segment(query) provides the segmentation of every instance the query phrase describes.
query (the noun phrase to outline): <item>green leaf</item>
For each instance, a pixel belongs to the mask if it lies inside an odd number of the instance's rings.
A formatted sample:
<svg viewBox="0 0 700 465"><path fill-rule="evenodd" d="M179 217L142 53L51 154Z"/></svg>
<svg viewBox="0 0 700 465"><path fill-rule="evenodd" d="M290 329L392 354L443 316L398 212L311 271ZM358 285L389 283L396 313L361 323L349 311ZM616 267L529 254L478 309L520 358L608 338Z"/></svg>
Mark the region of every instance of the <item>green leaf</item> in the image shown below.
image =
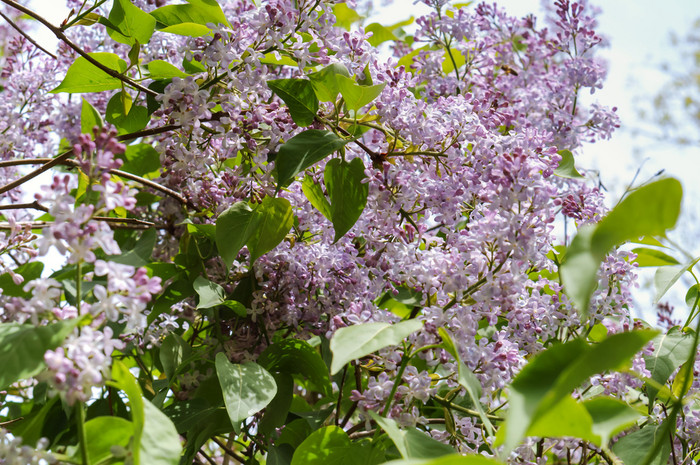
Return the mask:
<svg viewBox="0 0 700 465"><path fill-rule="evenodd" d="M688 264L679 266L666 266L660 267L656 270L654 278L654 284L656 292L654 299L654 304L658 303L661 299L682 276L694 266L697 260L695 260Z"/></svg>
<svg viewBox="0 0 700 465"><path fill-rule="evenodd" d="M585 401L582 404L588 412L593 422L592 429L593 433L601 438L600 444L607 445L611 438L634 424L641 415L637 410L631 407L621 400L610 397L598 397L593 399Z"/></svg>
<svg viewBox="0 0 700 465"><path fill-rule="evenodd" d="M669 330L666 334L662 334L653 339L654 351L651 356L644 356L645 364L651 375L650 377L659 384L664 385L667 381L672 373L686 361L693 347L694 339L692 335L683 333L679 328L675 327ZM653 409L654 402L659 390L647 382L646 387L647 391L649 412Z"/></svg>
<svg viewBox="0 0 700 465"><path fill-rule="evenodd" d="M143 232L140 238L136 242L132 249L118 256L110 256L110 260L119 263L138 267L148 265L151 261L151 256L157 239L155 230L150 229Z"/></svg>
<svg viewBox="0 0 700 465"><path fill-rule="evenodd" d="M271 372L275 372L284 373L292 375L303 375L312 382L320 392L327 396L333 395L327 368L319 353L306 342L300 340L288 339L272 344L262 353L258 359L258 363Z"/></svg>
<svg viewBox="0 0 700 465"><path fill-rule="evenodd" d="M195 37L199 37L207 35L213 32L208 27L203 25L191 22L185 22L165 27L160 30L161 32L174 34L184 36Z"/></svg>
<svg viewBox="0 0 700 465"><path fill-rule="evenodd" d="M482 422L486 428L488 435L494 435L494 429L480 400L482 392L482 387L479 381L474 374L467 367L462 361L453 339L446 329L442 328L438 328L438 332L442 339L445 348L455 359L458 365L458 383L465 389L477 411Z"/></svg>
<svg viewBox="0 0 700 465"><path fill-rule="evenodd" d="M215 0L187 0L189 4L169 5L157 9L149 13L156 19L158 23L156 27L162 29L168 26L172 26L184 23L193 23L206 26L207 23L222 24L231 27L219 5Z"/></svg>
<svg viewBox="0 0 700 465"><path fill-rule="evenodd" d="M150 40L155 28L156 21L154 17L138 8L129 0L115 0L111 11L108 17L109 21L117 27L119 32L109 28L107 30L110 37L114 40L123 44L132 45L137 42L141 44L147 44Z"/></svg>
<svg viewBox="0 0 700 465"><path fill-rule="evenodd" d="M298 126L303 127L311 125L313 123L319 108L319 102L315 94L311 81L303 79L278 79L267 81L268 87L279 97L283 100L288 107L293 120Z"/></svg>
<svg viewBox="0 0 700 465"><path fill-rule="evenodd" d="M99 92L107 90L118 89L122 87L122 81L109 75L82 57L78 57L75 61L69 68L64 79L51 93L82 93ZM88 53L94 59L101 64L120 73L124 73L127 68L127 63L115 54L103 52Z"/></svg>
<svg viewBox="0 0 700 465"><path fill-rule="evenodd" d="M88 456L90 464L97 464L102 462L113 456L111 449L115 446L120 446L126 449L130 440L134 433L134 428L132 423L124 418L112 416L100 416L87 421L84 426ZM80 458L76 456L76 462L80 463Z"/></svg>
<svg viewBox="0 0 700 465"><path fill-rule="evenodd" d="M143 176L158 172L162 167L159 154L151 144L142 143L138 144L128 145L125 152L121 158L125 161L120 168L120 170L139 176Z"/></svg>
<svg viewBox="0 0 700 465"><path fill-rule="evenodd" d="M335 102L338 94L340 91L338 86L337 77L338 75L348 77L350 76L346 67L340 63L334 63L329 65L317 72L309 74L308 77L312 85L314 92L319 100L329 102Z"/></svg>
<svg viewBox="0 0 700 465"><path fill-rule="evenodd" d="M441 66L443 73L448 74L453 72L455 68L459 69L467 62L464 56L459 50L455 49L450 49L449 51L445 50L443 57Z"/></svg>
<svg viewBox="0 0 700 465"><path fill-rule="evenodd" d="M287 55L280 55L278 59L274 52L269 52L262 57L259 61L263 64L281 66L293 66L295 67L299 65L293 58Z"/></svg>
<svg viewBox="0 0 700 465"><path fill-rule="evenodd" d="M189 76L188 74L182 71L170 63L162 60L154 60L150 62L147 65L151 80L152 79L171 79L175 77L185 78Z"/></svg>
<svg viewBox="0 0 700 465"><path fill-rule="evenodd" d="M661 434L664 429L664 425L658 425L648 424L639 430L626 435L616 442L612 447L612 451L623 461L625 465L636 465L644 462L645 458L651 451L657 439L657 434ZM671 445L669 441L665 440L656 456L650 463L650 465L667 465L671 452Z"/></svg>
<svg viewBox="0 0 700 465"><path fill-rule="evenodd" d="M246 202L238 202L220 214L216 221L216 242L217 248L227 268L231 267L240 250L252 236L258 233L261 217L255 214Z"/></svg>
<svg viewBox="0 0 700 465"><path fill-rule="evenodd" d="M575 165L575 160L573 154L568 150L562 150L558 152L562 158L559 163L558 167L554 170L554 174L560 177L564 178L575 179L580 179L584 177L576 170Z"/></svg>
<svg viewBox="0 0 700 465"><path fill-rule="evenodd" d="M591 346L579 339L552 347L539 354L526 365L511 383L510 401L505 433L503 437L507 452L511 451L527 432L530 426L535 423L553 407L591 376L595 374L619 368L630 360L641 348L657 334L655 331L643 330L612 335L598 344Z"/></svg>
<svg viewBox="0 0 700 465"><path fill-rule="evenodd" d="M220 352L216 356L216 371L222 391L227 412L233 426L237 427L238 423L265 408L273 399L277 391L276 383L272 375L259 365L252 362L241 364L233 364L229 362L225 354Z"/></svg>
<svg viewBox="0 0 700 465"><path fill-rule="evenodd" d="M601 438L592 432L593 422L591 416L583 405L577 402L571 397L567 396L551 407L540 416L528 429L526 433L527 436L548 437L572 437L585 440L601 446Z"/></svg>
<svg viewBox="0 0 700 465"><path fill-rule="evenodd" d="M353 79L340 75L336 75L339 90L345 101L347 108L351 110L356 111L368 104L378 97L387 83L383 83L375 85L358 85Z"/></svg>
<svg viewBox="0 0 700 465"><path fill-rule="evenodd" d="M601 262L612 247L641 236L661 236L669 229L673 228L679 215L682 190L680 183L674 179L664 179L636 189L595 226L580 229L566 255L565 261L560 268L560 273L565 290L573 302L584 315L587 313L590 298L597 282L597 272Z"/></svg>
<svg viewBox="0 0 700 465"><path fill-rule="evenodd" d="M341 138L330 131L311 129L303 132L293 137L281 146L276 161L276 171L278 184L278 188L293 180L297 174L345 146L350 141Z"/></svg>
<svg viewBox="0 0 700 465"><path fill-rule="evenodd" d="M292 403L294 386L294 379L289 374L283 373L278 373L273 375L277 387L277 391L274 397L267 406L265 413L258 425L259 431L266 435L269 435L274 432L275 428L279 428L283 426L288 416L290 407Z"/></svg>
<svg viewBox="0 0 700 465"><path fill-rule="evenodd" d="M30 281L40 278L44 268L44 264L36 261L32 261L18 267L13 270L14 273L23 277L23 282L20 284L15 284L10 273L5 273L0 276L0 289L2 289L2 295L6 296L19 297L30 299L32 296L32 292L25 292L23 288Z"/></svg>
<svg viewBox="0 0 700 465"><path fill-rule="evenodd" d="M676 265L680 264L676 259L658 250L649 248L635 248L631 251L637 255L637 257L634 261L640 267L660 266L671 265Z"/></svg>
<svg viewBox="0 0 700 465"><path fill-rule="evenodd" d="M30 324L6 323L0 323L0 379L0 390L19 380L25 379L37 375L45 367L44 358L44 352L58 348L78 324L78 319L60 321L46 326L36 327Z"/></svg>
<svg viewBox="0 0 700 465"><path fill-rule="evenodd" d="M666 231L674 227L679 216L682 196L682 187L678 180L670 178L652 183L642 187L633 192L608 214L596 227L592 240L593 250L600 255L605 255L614 246L646 235L663 236Z"/></svg>
<svg viewBox="0 0 700 465"><path fill-rule="evenodd" d="M454 455L448 455L433 459L410 459L398 460L387 462L383 465L501 465L503 463L480 455L469 455L465 456L456 454Z"/></svg>
<svg viewBox="0 0 700 465"><path fill-rule="evenodd" d="M25 414L23 420L11 423L5 427L16 437L21 437L23 445L35 446L40 439L46 436L43 432L47 423L47 417L49 417L56 403L61 398L58 396L54 396L47 401L37 412L32 411L29 415Z"/></svg>
<svg viewBox="0 0 700 465"><path fill-rule="evenodd" d="M193 283L193 287L195 291L199 296L199 300L196 309L202 309L209 308L220 305L226 300L225 291L221 286L208 280L202 276L198 276Z"/></svg>
<svg viewBox="0 0 700 465"><path fill-rule="evenodd" d="M337 241L349 231L359 218L366 206L368 194L368 184L362 182L366 177L364 171L364 164L360 158L355 158L349 163L336 158L329 161L326 165L324 176L326 188L331 200L330 211L335 233L334 242Z"/></svg>
<svg viewBox="0 0 700 465"><path fill-rule="evenodd" d="M81 133L86 134L93 134L93 128L97 126L101 128L104 124L102 120L101 116L97 110L84 98L82 99L81 116Z"/></svg>
<svg viewBox="0 0 700 465"><path fill-rule="evenodd" d="M114 95L107 104L106 113L106 120L116 126L120 134L124 134L139 131L145 128L149 120L148 108L140 105L132 105L132 100L128 93L122 91Z"/></svg>
<svg viewBox="0 0 700 465"><path fill-rule="evenodd" d="M441 456L454 454L455 450L450 446L434 439L415 428L400 429L396 421L382 417L373 411L369 410L368 413L387 434L394 443L401 454L403 458L433 458Z"/></svg>
<svg viewBox="0 0 700 465"><path fill-rule="evenodd" d="M356 22L360 21L363 17L359 15L356 11L348 7L346 3L336 3L333 7L333 15L336 20L336 25L347 30L350 30L351 25Z"/></svg>
<svg viewBox="0 0 700 465"><path fill-rule="evenodd" d="M302 190L310 203L330 221L331 221L331 207L322 190L321 186L314 181L313 177L307 175L302 182Z"/></svg>
<svg viewBox="0 0 700 465"><path fill-rule="evenodd" d="M143 399L144 426L141 441L141 448L140 455L142 464L157 465L178 465L180 461L180 457L182 448L177 430L171 420L148 400Z"/></svg>
<svg viewBox="0 0 700 465"><path fill-rule="evenodd" d="M112 380L106 382L107 385L115 387L125 392L128 398L132 420L134 435L131 443L131 447L134 463L139 465L140 461L142 435L144 427L145 418L144 409L144 400L138 383L125 364L121 361L115 360L112 366Z"/></svg>
<svg viewBox="0 0 700 465"><path fill-rule="evenodd" d="M330 349L333 355L331 367L331 375L338 373L348 362L365 356L385 347L399 344L409 335L422 328L422 322L415 320L408 320L393 324L379 322L359 324L337 329L330 342Z"/></svg>
<svg viewBox="0 0 700 465"><path fill-rule="evenodd" d="M281 198L265 197L262 202L255 210L255 215L259 217L257 225L257 233L248 239L247 245L251 255L251 263L261 256L273 249L282 241L290 230L294 222L294 214L290 203L287 199Z"/></svg>
<svg viewBox="0 0 700 465"><path fill-rule="evenodd" d="M161 344L159 352L159 358L165 374L168 379L172 379L173 376L183 360L187 359L191 353L192 349L182 338L181 336L171 331L165 338Z"/></svg>
<svg viewBox="0 0 700 465"><path fill-rule="evenodd" d="M347 433L337 426L326 426L309 435L296 449L292 458L291 465L372 465L382 462L381 458L373 448L366 444L354 443L348 438Z"/></svg>
<svg viewBox="0 0 700 465"><path fill-rule="evenodd" d="M693 308L698 300L698 291L699 287L698 284L695 284L689 288L687 292L685 297L685 301L688 307ZM3 288L1 284L0 288Z"/></svg>
<svg viewBox="0 0 700 465"><path fill-rule="evenodd" d="M372 33L372 37L369 38L368 41L374 48L381 44L388 41L398 41L399 39L393 32L392 30L387 27L375 22L370 24L365 27L365 33Z"/></svg>

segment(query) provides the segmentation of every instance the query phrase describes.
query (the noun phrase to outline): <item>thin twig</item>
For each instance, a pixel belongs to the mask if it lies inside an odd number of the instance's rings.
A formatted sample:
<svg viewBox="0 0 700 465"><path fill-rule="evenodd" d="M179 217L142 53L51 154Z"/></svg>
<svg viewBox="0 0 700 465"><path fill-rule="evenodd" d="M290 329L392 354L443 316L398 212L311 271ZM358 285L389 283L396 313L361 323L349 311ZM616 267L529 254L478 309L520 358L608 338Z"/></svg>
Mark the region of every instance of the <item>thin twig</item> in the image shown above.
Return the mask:
<svg viewBox="0 0 700 465"><path fill-rule="evenodd" d="M0 422L0 427L4 427L20 421L24 420L24 417L19 417L17 418L3 422Z"/></svg>
<svg viewBox="0 0 700 465"><path fill-rule="evenodd" d="M200 454L211 464L213 465L217 465L215 461L210 457L201 449L197 452Z"/></svg>
<svg viewBox="0 0 700 465"><path fill-rule="evenodd" d="M0 11L0 15L4 19L17 31L24 37L32 44L40 50L47 54L54 59L57 59L57 56L47 50L39 44L25 32L15 23L11 19L1 12Z"/></svg>
<svg viewBox="0 0 700 465"><path fill-rule="evenodd" d="M138 223L130 221L128 220L142 221L127 218L93 217L94 220L106 222L113 229L142 230L150 229L154 228L159 229L166 229L166 226L146 222ZM54 222L46 221L25 221L23 222L15 222L14 225L8 222L0 222L0 230L12 230L18 228L29 227L29 229L42 229L47 228L54 224Z"/></svg>
<svg viewBox="0 0 700 465"><path fill-rule="evenodd" d="M247 460L247 459L229 447L221 441L215 437L210 438L218 445L230 456L234 458L243 465Z"/></svg>
<svg viewBox="0 0 700 465"><path fill-rule="evenodd" d="M159 134L180 128L182 126L176 125L168 125L134 132L133 133L123 134L116 137L120 141L128 141L140 138Z"/></svg>
<svg viewBox="0 0 700 465"><path fill-rule="evenodd" d="M72 149L68 151L64 152L54 158L44 159L38 163L43 163L43 166L14 181L9 183L4 186L0 187L0 194L4 193L17 187L59 164L63 164L73 152Z"/></svg>
<svg viewBox="0 0 700 465"><path fill-rule="evenodd" d="M38 201L35 201L31 203L22 203L14 204L0 205L0 210L28 209L33 209L38 210L44 212L48 212L48 208L38 203Z"/></svg>
<svg viewBox="0 0 700 465"><path fill-rule="evenodd" d="M151 96L157 96L158 93L134 81L130 78L106 66L98 61L71 41L60 28L56 27L47 20L37 13L12 0L0 0L4 3L24 13L40 22L50 30L56 37L67 45L92 64L107 74Z"/></svg>
<svg viewBox="0 0 700 465"><path fill-rule="evenodd" d="M69 151L62 154L55 158L41 158L19 159L0 161L0 168L14 166L44 164L44 166L9 184L0 188L0 194L19 186L25 182L46 171L50 168L59 164L67 166L76 167L80 165L77 161L70 159L66 156L59 160L64 155L70 155L73 151ZM192 204L181 194L175 191L155 182L127 172L115 169L112 169L107 171L114 175L137 182L174 198L183 204L197 210L197 208Z"/></svg>

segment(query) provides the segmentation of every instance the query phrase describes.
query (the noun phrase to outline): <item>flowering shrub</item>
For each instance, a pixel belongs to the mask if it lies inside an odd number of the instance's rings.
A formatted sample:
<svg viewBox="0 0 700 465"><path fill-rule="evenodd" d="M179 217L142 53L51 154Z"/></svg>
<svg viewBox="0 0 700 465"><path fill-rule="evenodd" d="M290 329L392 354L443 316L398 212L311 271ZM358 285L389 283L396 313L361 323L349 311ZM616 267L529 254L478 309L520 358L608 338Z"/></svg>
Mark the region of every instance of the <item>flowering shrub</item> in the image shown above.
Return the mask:
<svg viewBox="0 0 700 465"><path fill-rule="evenodd" d="M309 464L666 463L694 463L699 447L695 352L698 333L689 327L698 309L697 285L689 291L690 318L662 334L629 316L636 266L660 266L659 296L697 261L683 265L660 249L665 232L677 222L681 193L678 182L669 178L637 188L608 213L601 195L574 166L582 143L608 138L618 123L614 108L582 104L578 96L600 89L606 68L594 54L602 39L595 31L595 12L583 2L554 1L541 27L532 16L516 19L493 4L461 7L433 1L434 12L411 23L357 25L356 5L322 0L214 1L68 1L72 14L58 27L14 0L4 0L0 167L3 221L0 329L0 463L154 464L227 463ZM33 43L32 27L47 27L60 41L55 52ZM630 252L617 247L628 241L644 244ZM35 176L51 172L52 180L41 187Z"/></svg>

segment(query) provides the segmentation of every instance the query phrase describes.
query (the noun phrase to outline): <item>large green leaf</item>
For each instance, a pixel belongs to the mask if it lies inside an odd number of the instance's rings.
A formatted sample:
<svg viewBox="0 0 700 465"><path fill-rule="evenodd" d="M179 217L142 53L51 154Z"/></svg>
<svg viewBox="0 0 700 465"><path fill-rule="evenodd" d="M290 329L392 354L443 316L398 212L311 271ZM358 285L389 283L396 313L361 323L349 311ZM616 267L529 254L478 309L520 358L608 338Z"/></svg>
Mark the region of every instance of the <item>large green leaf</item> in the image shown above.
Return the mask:
<svg viewBox="0 0 700 465"><path fill-rule="evenodd" d="M103 462L113 455L112 448L116 446L120 446L126 449L134 433L134 428L132 423L124 418L112 416L100 416L87 421L84 426L88 456L90 464L97 464ZM77 456L75 461L79 463L80 459Z"/></svg>
<svg viewBox="0 0 700 465"><path fill-rule="evenodd" d="M660 267L655 271L654 282L655 291L654 303L658 303L661 299L685 273L693 268L699 259L696 259L685 265L672 265Z"/></svg>
<svg viewBox="0 0 700 465"><path fill-rule="evenodd" d="M268 87L285 102L295 123L301 127L309 126L314 122L319 106L319 102L315 94L311 81L303 79L279 79L267 81Z"/></svg>
<svg viewBox="0 0 700 465"><path fill-rule="evenodd" d="M387 83L366 86L357 84L353 79L340 75L336 75L339 90L345 101L346 106L351 110L356 111L368 104L378 97Z"/></svg>
<svg viewBox="0 0 700 465"><path fill-rule="evenodd" d="M637 255L637 257L634 261L640 267L675 265L681 264L674 258L658 250L649 248L635 248L631 251Z"/></svg>
<svg viewBox="0 0 700 465"><path fill-rule="evenodd" d="M151 79L171 79L174 77L187 78L189 75L181 70L170 63L162 60L154 60L149 62L147 66L149 71Z"/></svg>
<svg viewBox="0 0 700 465"><path fill-rule="evenodd" d="M227 267L230 268L233 262L236 258L240 250L248 241L253 235L258 233L260 220L260 216L255 214L247 202L238 202L220 214L216 221L216 243L218 251Z"/></svg>
<svg viewBox="0 0 700 465"><path fill-rule="evenodd" d="M526 433L527 436L548 437L572 437L585 440L600 446L602 441L599 435L594 434L592 429L593 425L592 419L586 408L571 397L567 396L551 407L540 416L528 429Z"/></svg>
<svg viewBox="0 0 700 465"><path fill-rule="evenodd" d="M644 357L647 370L651 373L651 379L662 385L665 384L671 374L687 360L693 348L694 340L692 334L684 334L679 328L675 327L669 330L666 334L659 335L652 341L654 345L654 351L652 355ZM658 389L647 382L646 388L649 401L649 412L653 409L654 401L658 393Z"/></svg>
<svg viewBox="0 0 700 465"><path fill-rule="evenodd" d="M379 23L374 23L369 24L365 28L366 33L372 32L372 36L368 40L369 44L375 47L385 42L390 41L399 41L398 37L395 35L391 29Z"/></svg>
<svg viewBox="0 0 700 465"><path fill-rule="evenodd" d="M119 134L125 134L139 131L145 128L149 121L149 115L147 107L140 105L132 105L132 98L127 92L123 91L115 94L110 100L107 105L105 119L117 127Z"/></svg>
<svg viewBox="0 0 700 465"><path fill-rule="evenodd" d="M330 204L326 198L320 185L316 183L311 175L307 175L302 182L302 190L309 202L318 210L331 222L331 208Z"/></svg>
<svg viewBox="0 0 700 465"><path fill-rule="evenodd" d="M30 299L33 293L24 291L24 287L28 282L41 277L44 268L44 264L36 261L32 261L18 267L13 270L14 273L23 277L23 282L19 284L15 284L10 273L5 273L0 276L0 289L2 289L2 295L6 296L19 297Z"/></svg>
<svg viewBox="0 0 700 465"><path fill-rule="evenodd" d="M193 23L205 26L208 23L230 25L219 5L215 0L187 0L189 4L168 5L154 10L150 13L157 21L157 28L162 29L168 26L174 26L185 23Z"/></svg>
<svg viewBox="0 0 700 465"><path fill-rule="evenodd" d="M662 433L664 429L664 425L658 425L648 424L639 430L626 435L616 442L612 447L612 451L623 461L624 465L640 465L651 451L657 440L657 435ZM667 465L671 452L671 446L670 441L665 440L656 456L650 463L650 465Z"/></svg>
<svg viewBox="0 0 700 465"><path fill-rule="evenodd" d="M177 333L171 332L165 338L161 344L159 352L159 358L165 374L168 379L171 379L182 362L184 360L191 354L192 348Z"/></svg>
<svg viewBox="0 0 700 465"><path fill-rule="evenodd" d="M636 189L595 226L581 228L567 251L565 260L559 270L565 290L573 302L583 314L587 314L590 297L595 289L597 279L596 275L601 262L612 247L630 240L635 240L641 236L663 236L668 229L673 228L679 215L682 190L680 183L674 179L664 179Z"/></svg>
<svg viewBox="0 0 700 465"><path fill-rule="evenodd" d="M82 93L99 92L107 90L117 89L122 87L122 81L116 78L111 76L88 61L83 57L78 57L75 61L69 68L64 79L51 93L58 93L62 92L71 93ZM101 64L120 73L124 73L127 69L127 65L125 61L115 54L104 52L88 53L94 59Z"/></svg>
<svg viewBox="0 0 700 465"><path fill-rule="evenodd" d="M222 391L227 412L233 426L236 427L242 421L266 407L273 399L277 391L277 385L272 375L258 364L251 362L240 364L231 364L224 353L219 352L216 357L216 371Z"/></svg>
<svg viewBox="0 0 700 465"><path fill-rule="evenodd" d="M182 448L177 430L171 420L148 400L143 399L144 424L141 441L141 449L140 456L142 465L179 465Z"/></svg>
<svg viewBox="0 0 700 465"><path fill-rule="evenodd" d="M335 63L329 65L317 72L309 74L308 76L318 100L329 102L335 102L339 91L337 79L338 75L349 77L349 73L346 67L339 63Z"/></svg>
<svg viewBox="0 0 700 465"><path fill-rule="evenodd" d="M294 222L294 214L290 203L287 199L281 198L265 197L261 203L255 210L255 214L259 219L257 225L257 233L251 236L247 241L247 245L251 255L251 263L264 254L276 247L285 237L290 230Z"/></svg>
<svg viewBox="0 0 700 465"><path fill-rule="evenodd" d="M133 458L135 464L140 464L140 455L142 450L141 443L145 421L144 406L144 402L149 402L143 398L140 386L125 364L121 361L115 360L112 366L112 380L107 381L107 385L115 387L125 392L128 398L134 434L130 445Z"/></svg>
<svg viewBox="0 0 700 465"><path fill-rule="evenodd" d="M287 339L270 345L258 358L258 363L271 372L276 372L294 375L298 374L304 376L314 383L317 389L325 395L330 396L332 392L328 370L319 353L306 342L304 341L292 339Z"/></svg>
<svg viewBox="0 0 700 465"><path fill-rule="evenodd" d="M4 389L14 382L36 375L45 367L44 356L46 351L55 349L63 343L67 336L71 333L78 323L77 319L59 321L46 326L36 327L30 324L6 323L0 323L0 375L0 389Z"/></svg>
<svg viewBox="0 0 700 465"><path fill-rule="evenodd" d="M223 304L226 299L225 291L221 286L208 280L202 276L198 276L193 283L193 287L195 291L199 296L199 300L196 309L202 309L209 308Z"/></svg>
<svg viewBox="0 0 700 465"><path fill-rule="evenodd" d="M123 44L132 45L137 42L140 44L148 44L155 29L156 21L154 17L138 8L129 0L115 0L111 11L108 18L111 23L118 28L118 32L107 27L107 32L112 39Z"/></svg>
<svg viewBox="0 0 700 465"><path fill-rule="evenodd" d="M141 143L127 146L126 150L122 158L124 162L120 169L138 176L142 176L156 172L162 168L159 154L151 144Z"/></svg>
<svg viewBox="0 0 700 465"><path fill-rule="evenodd" d="M637 410L631 407L621 400L610 397L599 397L585 401L582 404L588 412L593 422L592 429L593 433L601 438L600 442L603 446L607 445L611 438L630 426L634 425L641 415Z"/></svg>
<svg viewBox="0 0 700 465"><path fill-rule="evenodd" d="M450 446L434 439L415 428L400 429L396 421L391 419L382 417L373 411L369 410L368 413L387 434L394 443L401 454L403 458L415 458L422 459L454 454L455 450Z"/></svg>
<svg viewBox="0 0 700 465"><path fill-rule="evenodd" d="M333 336L330 342L330 349L333 355L331 367L331 375L336 374L350 361L363 357L385 347L399 344L409 335L422 328L422 322L415 320L408 320L393 324L379 322L354 325L338 329Z"/></svg>
<svg viewBox="0 0 700 465"><path fill-rule="evenodd" d="M318 162L334 152L345 146L349 141L341 138L332 132L323 130L311 129L296 135L282 145L277 156L276 162L276 170L278 186L282 186L293 180L298 173Z"/></svg>
<svg viewBox="0 0 700 465"><path fill-rule="evenodd" d="M363 182L366 177L364 171L364 164L360 158L355 158L349 163L335 157L327 163L324 174L324 179L327 191L331 199L330 210L335 233L334 241L338 240L348 232L359 218L366 206L368 194L368 184Z"/></svg>
<svg viewBox="0 0 700 465"><path fill-rule="evenodd" d="M643 330L616 334L604 339L601 343L590 346L578 339L551 347L534 358L525 366L511 384L509 403L510 407L508 412L505 432L502 438L507 451L511 451L527 432L529 428L557 404L592 375L619 368L630 361L633 356L658 333L654 331Z"/></svg>
<svg viewBox="0 0 700 465"><path fill-rule="evenodd" d="M373 449L369 444L354 443L349 439L347 433L337 426L326 426L316 431L307 437L296 449L292 458L291 465L372 465L383 462L383 457L379 450Z"/></svg>

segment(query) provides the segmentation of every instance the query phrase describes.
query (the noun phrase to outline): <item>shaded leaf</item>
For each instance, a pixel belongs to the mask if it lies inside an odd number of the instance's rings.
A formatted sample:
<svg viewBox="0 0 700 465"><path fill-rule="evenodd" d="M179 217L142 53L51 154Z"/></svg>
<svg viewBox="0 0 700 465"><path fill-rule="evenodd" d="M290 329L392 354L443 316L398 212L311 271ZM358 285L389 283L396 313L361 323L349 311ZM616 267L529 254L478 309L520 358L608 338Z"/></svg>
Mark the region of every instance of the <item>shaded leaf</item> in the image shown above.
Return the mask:
<svg viewBox="0 0 700 465"><path fill-rule="evenodd" d="M240 250L252 236L258 232L260 220L260 216L256 215L246 202L238 202L219 215L216 221L216 242L217 248L222 259L228 268L232 267L233 262L237 257Z"/></svg>
<svg viewBox="0 0 700 465"><path fill-rule="evenodd" d="M302 182L302 190L310 203L330 221L331 221L331 207L322 190L321 186L315 182L311 176L307 175Z"/></svg>
<svg viewBox="0 0 700 465"><path fill-rule="evenodd" d="M225 292L223 287L200 276L198 276L193 283L193 287L199 298L196 309L201 309L210 308L222 304L226 299Z"/></svg>
<svg viewBox="0 0 700 465"><path fill-rule="evenodd" d="M366 177L364 171L365 167L361 159L355 158L349 163L336 158L329 161L326 165L324 176L325 185L331 201L330 207L331 219L335 231L334 243L349 231L359 218L366 206L368 194L368 184L362 182Z"/></svg>
<svg viewBox="0 0 700 465"><path fill-rule="evenodd" d="M252 235L247 241L247 245L251 255L251 263L261 256L273 249L281 242L290 230L294 221L293 211L290 203L287 199L281 198L265 197L262 202L255 210L254 214L259 218L257 224L257 234Z"/></svg>
<svg viewBox="0 0 700 465"><path fill-rule="evenodd" d="M694 339L691 334L685 334L677 327L673 327L666 334L662 334L653 339L654 351L651 356L644 356L646 369L651 373L651 378L659 384L664 385L667 381L672 373L686 361L693 347ZM646 384L647 394L649 401L649 412L653 410L654 401L659 391L652 384Z"/></svg>
<svg viewBox="0 0 700 465"><path fill-rule="evenodd" d="M309 167L325 158L346 145L350 141L341 138L332 132L323 130L311 129L303 132L293 137L281 146L276 161L276 170L278 186L282 186L293 180L296 175Z"/></svg>
<svg viewBox="0 0 700 465"><path fill-rule="evenodd" d="M272 375L259 365L253 362L241 364L231 364L224 353L219 352L216 356L216 371L222 391L227 412L233 426L237 428L237 424L266 407L274 397L277 391L277 385Z"/></svg>
<svg viewBox="0 0 700 465"><path fill-rule="evenodd" d="M450 455L455 453L454 448L436 440L415 428L400 429L397 422L394 420L382 417L370 409L368 413L387 434L394 443L401 454L403 458L433 458L445 455Z"/></svg>
<svg viewBox="0 0 700 465"><path fill-rule="evenodd" d="M258 359L258 363L271 372L276 372L302 375L314 383L315 386L325 395L330 396L332 392L328 370L319 353L306 342L300 340L288 339L272 344L262 353Z"/></svg>
<svg viewBox="0 0 700 465"><path fill-rule="evenodd" d="M285 102L295 123L301 127L309 126L314 122L319 106L319 102L314 91L311 81L303 79L278 79L267 81L268 87L279 97Z"/></svg>

